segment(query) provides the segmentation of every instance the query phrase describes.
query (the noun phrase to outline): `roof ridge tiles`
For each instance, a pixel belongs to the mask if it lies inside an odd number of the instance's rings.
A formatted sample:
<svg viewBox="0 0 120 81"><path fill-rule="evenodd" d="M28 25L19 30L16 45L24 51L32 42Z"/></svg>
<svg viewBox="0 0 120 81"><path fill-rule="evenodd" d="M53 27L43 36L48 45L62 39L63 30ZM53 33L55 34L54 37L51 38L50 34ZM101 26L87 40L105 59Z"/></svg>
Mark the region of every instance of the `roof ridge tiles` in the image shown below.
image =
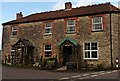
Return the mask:
<svg viewBox="0 0 120 81"><path fill-rule="evenodd" d="M111 5L111 3L109 2L107 2L105 3L93 4L84 6L76 7L77 8L82 8L86 7L84 8L89 7L97 6L104 5L108 5L106 4ZM73 9L74 9L74 8L73 7Z"/></svg>

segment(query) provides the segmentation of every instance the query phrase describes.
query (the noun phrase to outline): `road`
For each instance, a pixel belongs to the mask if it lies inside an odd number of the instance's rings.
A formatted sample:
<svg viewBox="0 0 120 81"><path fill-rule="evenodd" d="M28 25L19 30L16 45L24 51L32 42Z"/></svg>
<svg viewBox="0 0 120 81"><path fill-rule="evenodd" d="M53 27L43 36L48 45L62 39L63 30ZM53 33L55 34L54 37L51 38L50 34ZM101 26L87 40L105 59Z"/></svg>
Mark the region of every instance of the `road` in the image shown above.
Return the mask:
<svg viewBox="0 0 120 81"><path fill-rule="evenodd" d="M57 72L42 70L26 69L15 68L11 67L7 67L3 66L2 69L2 79L50 79L65 80L73 80L88 79L118 79L118 74L120 71L118 70L105 71L91 72Z"/></svg>

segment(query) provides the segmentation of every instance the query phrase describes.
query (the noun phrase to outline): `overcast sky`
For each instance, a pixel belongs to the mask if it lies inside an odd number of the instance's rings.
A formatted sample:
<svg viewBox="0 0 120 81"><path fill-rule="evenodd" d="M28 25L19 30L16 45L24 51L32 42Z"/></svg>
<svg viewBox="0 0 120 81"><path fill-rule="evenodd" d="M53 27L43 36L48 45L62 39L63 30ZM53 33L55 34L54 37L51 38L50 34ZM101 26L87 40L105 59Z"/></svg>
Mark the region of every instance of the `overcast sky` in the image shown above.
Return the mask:
<svg viewBox="0 0 120 81"><path fill-rule="evenodd" d="M72 4L74 8L77 7L89 5L94 4L104 3L109 2L115 6L118 7L118 4L119 0L2 0L0 3L0 13L1 11L0 16L0 48L1 50L2 34L2 26L1 24L5 22L10 21L15 19L16 13L21 12L22 12L24 16L26 16L34 13L38 13L46 11L52 11L50 10L54 11L52 10L64 9L64 3L67 2L72 2Z"/></svg>

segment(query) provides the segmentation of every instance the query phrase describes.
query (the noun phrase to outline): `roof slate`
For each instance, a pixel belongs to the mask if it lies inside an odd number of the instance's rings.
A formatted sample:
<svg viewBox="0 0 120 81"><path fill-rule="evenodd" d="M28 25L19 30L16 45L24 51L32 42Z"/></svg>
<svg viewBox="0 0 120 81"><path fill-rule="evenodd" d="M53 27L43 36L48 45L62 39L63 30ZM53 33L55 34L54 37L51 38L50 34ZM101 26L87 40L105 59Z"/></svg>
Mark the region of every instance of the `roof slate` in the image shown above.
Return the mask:
<svg viewBox="0 0 120 81"><path fill-rule="evenodd" d="M105 4L92 5L86 6L81 7L73 8L70 10L65 10L65 9L53 11L38 13L32 14L30 15L17 20L13 20L2 24L3 25L8 25L13 24L24 23L33 22L46 20L57 19L71 17L80 16L89 15L102 13L115 12L120 12L120 9L117 8L109 3L105 3Z"/></svg>

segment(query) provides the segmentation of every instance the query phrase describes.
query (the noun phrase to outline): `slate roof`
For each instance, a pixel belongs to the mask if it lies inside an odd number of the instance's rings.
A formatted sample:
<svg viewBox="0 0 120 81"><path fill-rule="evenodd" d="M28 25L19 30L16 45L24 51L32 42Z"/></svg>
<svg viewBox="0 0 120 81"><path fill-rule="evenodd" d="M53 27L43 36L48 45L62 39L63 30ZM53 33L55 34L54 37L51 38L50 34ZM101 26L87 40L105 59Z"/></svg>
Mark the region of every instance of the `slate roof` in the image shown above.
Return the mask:
<svg viewBox="0 0 120 81"><path fill-rule="evenodd" d="M2 24L3 25L8 25L13 24L24 23L33 22L47 20L56 19L65 18L79 16L89 15L103 13L116 12L120 12L120 9L117 8L109 3L103 3L105 4L91 5L85 6L74 8L73 8L70 10L65 10L65 9L53 11L38 13L32 14L30 15L17 20L13 20Z"/></svg>

